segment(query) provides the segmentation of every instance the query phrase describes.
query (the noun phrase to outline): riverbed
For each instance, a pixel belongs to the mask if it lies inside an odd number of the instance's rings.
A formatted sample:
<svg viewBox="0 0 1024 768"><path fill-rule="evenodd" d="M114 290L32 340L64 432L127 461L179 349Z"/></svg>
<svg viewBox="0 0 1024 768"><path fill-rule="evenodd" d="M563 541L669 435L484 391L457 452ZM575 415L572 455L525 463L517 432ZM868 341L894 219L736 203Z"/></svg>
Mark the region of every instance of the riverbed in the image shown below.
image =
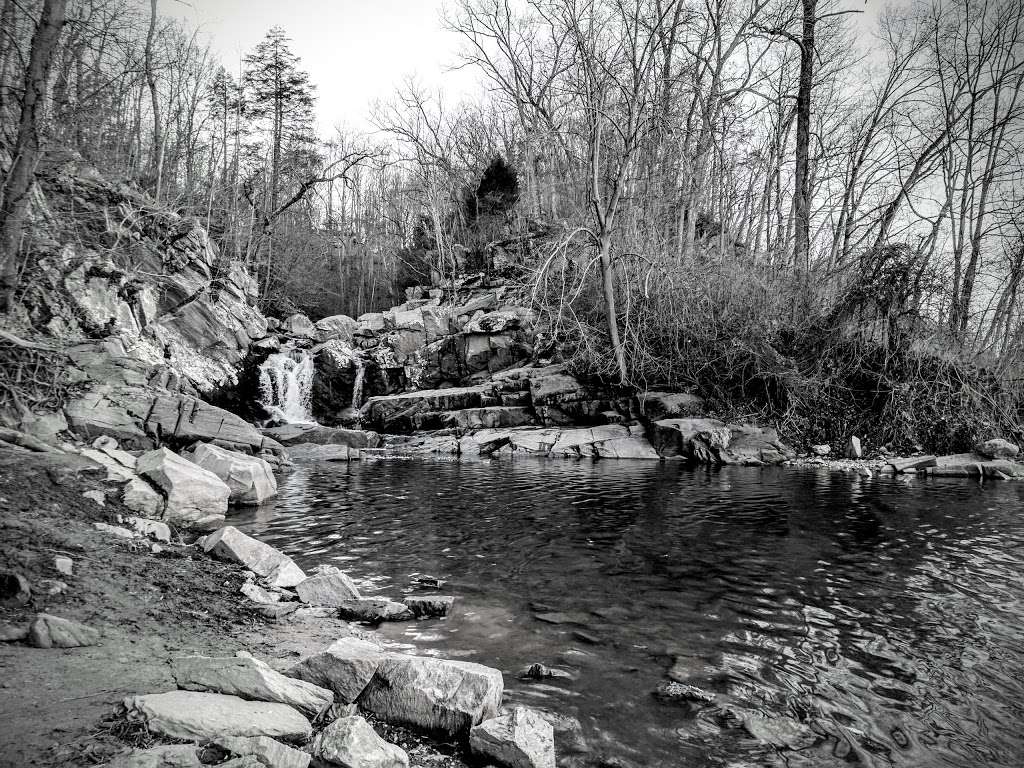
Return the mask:
<svg viewBox="0 0 1024 768"><path fill-rule="evenodd" d="M232 522L291 555L304 567L330 562L347 571L366 592L396 596L427 592L412 581L425 575L447 581L440 593L458 596L448 619L382 625L380 639L424 653L487 663L505 672L506 699L578 717L589 748L580 765L693 766L813 765L922 766L1020 766L1024 753L1024 484L856 476L819 470L728 468L715 470L633 461L576 462L523 459L475 463L387 460L303 466L281 477L278 499ZM758 741L736 724L735 713L754 713L803 726L799 754ZM651 694L669 678L715 693L715 704L705 707L666 705ZM520 680L517 672L535 662L569 673L568 679Z"/></svg>

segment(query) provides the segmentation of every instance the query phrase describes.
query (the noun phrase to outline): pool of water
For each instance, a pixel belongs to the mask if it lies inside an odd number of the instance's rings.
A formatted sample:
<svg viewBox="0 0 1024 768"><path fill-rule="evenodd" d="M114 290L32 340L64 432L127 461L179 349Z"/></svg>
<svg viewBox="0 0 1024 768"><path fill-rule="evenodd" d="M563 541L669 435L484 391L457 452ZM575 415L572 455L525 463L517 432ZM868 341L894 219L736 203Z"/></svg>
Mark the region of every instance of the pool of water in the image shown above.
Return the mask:
<svg viewBox="0 0 1024 768"><path fill-rule="evenodd" d="M454 614L446 619L384 625L377 630L384 640L442 656L477 661L504 670L507 699L578 717L590 751L576 758L579 765L688 766L1019 766L1024 759L1024 482L980 485L970 481L865 478L822 471L728 468L714 471L632 461L585 462L528 460L463 463L396 460L305 466L282 477L277 501L235 520L240 527L293 555L304 568L328 562L347 570L367 592L399 596L422 592L411 579L424 574L447 580L443 593L457 595ZM736 723L737 714L761 713L777 723L803 724L797 752L758 741ZM717 696L713 707L662 704L651 692L669 678L699 686ZM517 671L536 661L566 671L572 678L531 682L518 679ZM554 624L536 616L563 613Z"/></svg>

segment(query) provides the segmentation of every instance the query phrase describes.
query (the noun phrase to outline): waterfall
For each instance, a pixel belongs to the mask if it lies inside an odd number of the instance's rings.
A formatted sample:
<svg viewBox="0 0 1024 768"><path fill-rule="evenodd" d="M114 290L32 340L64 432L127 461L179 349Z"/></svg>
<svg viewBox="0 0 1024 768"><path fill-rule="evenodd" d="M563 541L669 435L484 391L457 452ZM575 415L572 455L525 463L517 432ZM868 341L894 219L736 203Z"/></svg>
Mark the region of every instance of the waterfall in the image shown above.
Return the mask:
<svg viewBox="0 0 1024 768"><path fill-rule="evenodd" d="M305 350L285 349L280 352L271 354L260 367L259 379L262 405L277 420L289 423L308 423L313 421L310 409L311 392L314 372L314 360Z"/></svg>
<svg viewBox="0 0 1024 768"><path fill-rule="evenodd" d="M358 412L362 404L364 383L366 368L364 359L360 356L356 355L353 359L356 371L353 387L352 401L351 405L352 409Z"/></svg>

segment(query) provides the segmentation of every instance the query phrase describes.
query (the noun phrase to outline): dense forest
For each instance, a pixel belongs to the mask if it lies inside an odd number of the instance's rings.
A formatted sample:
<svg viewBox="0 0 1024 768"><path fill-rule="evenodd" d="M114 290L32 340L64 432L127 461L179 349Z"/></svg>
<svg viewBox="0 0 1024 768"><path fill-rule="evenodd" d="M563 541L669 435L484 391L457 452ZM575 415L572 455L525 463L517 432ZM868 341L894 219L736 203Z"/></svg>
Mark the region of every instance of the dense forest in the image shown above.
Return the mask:
<svg viewBox="0 0 1024 768"><path fill-rule="evenodd" d="M479 74L479 97L454 103L410 80L375 106L372 133L316 135L316 90L283 28L273 28L237 67L217 60L201 34L175 21L157 0L2 0L0 57L3 265L11 302L17 302L19 277L31 262L31 175L71 155L205 225L225 258L244 260L258 277L267 313L358 314L400 302L403 288L473 270L497 272L522 286L566 359L582 373L632 386L697 390L724 415L771 420L804 438L857 431L894 444L954 449L990 429L1018 432L1022 400L1024 236L1024 1L916 0L875 14L861 4L814 0L453 0L441 20L462 39L459 65ZM111 258L130 270L130 253L112 249Z"/></svg>

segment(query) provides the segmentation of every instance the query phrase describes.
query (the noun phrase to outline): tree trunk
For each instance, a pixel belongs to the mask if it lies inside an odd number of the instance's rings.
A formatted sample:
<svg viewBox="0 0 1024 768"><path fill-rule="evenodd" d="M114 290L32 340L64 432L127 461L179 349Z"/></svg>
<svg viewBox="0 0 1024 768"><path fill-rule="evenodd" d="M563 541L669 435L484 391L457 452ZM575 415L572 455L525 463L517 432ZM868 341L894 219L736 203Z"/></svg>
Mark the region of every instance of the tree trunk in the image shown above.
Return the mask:
<svg viewBox="0 0 1024 768"><path fill-rule="evenodd" d="M159 202L160 184L160 177L162 169L162 146L163 138L157 86L152 58L152 54L157 18L157 6L158 0L151 0L151 17L146 41L144 66L146 79L150 94L153 117L153 144L150 163L150 171L154 179L155 197Z"/></svg>
<svg viewBox="0 0 1024 768"><path fill-rule="evenodd" d="M43 106L54 51L57 46L65 16L66 0L44 0L43 9L32 39L29 63L24 74L24 92L16 141L13 150L13 162L3 186L0 210L0 308L9 312L12 307L18 277L17 260L23 226L27 215L30 193L36 166L40 156L40 132Z"/></svg>
<svg viewBox="0 0 1024 768"><path fill-rule="evenodd" d="M800 71L797 101L797 120L795 174L795 186L793 208L795 230L794 253L794 266L805 273L809 271L810 261L810 199L809 164L811 101L815 48L816 0L802 0L803 15L800 48Z"/></svg>

